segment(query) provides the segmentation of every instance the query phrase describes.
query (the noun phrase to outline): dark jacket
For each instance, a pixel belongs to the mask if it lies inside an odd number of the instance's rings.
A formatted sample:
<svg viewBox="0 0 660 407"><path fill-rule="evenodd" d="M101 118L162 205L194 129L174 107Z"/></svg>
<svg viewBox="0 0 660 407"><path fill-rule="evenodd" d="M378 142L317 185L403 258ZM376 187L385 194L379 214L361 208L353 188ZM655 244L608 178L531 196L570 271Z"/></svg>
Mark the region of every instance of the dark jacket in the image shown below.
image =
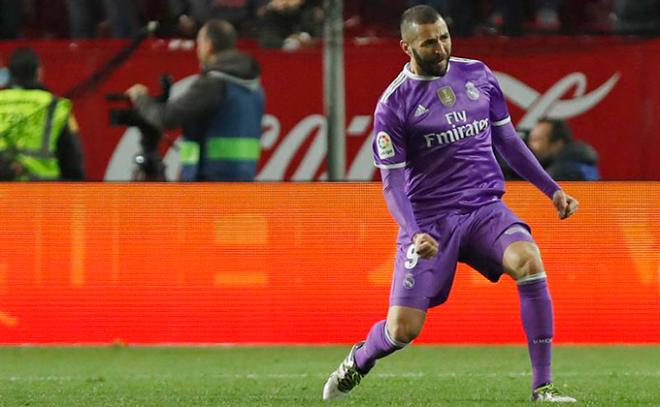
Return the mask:
<svg viewBox="0 0 660 407"><path fill-rule="evenodd" d="M600 179L600 177L597 165L598 155L595 149L588 144L581 141L574 140L568 143L551 162L545 163L544 167L551 177L556 180L579 181L591 181Z"/></svg>
<svg viewBox="0 0 660 407"><path fill-rule="evenodd" d="M235 50L219 53L215 62L208 66L204 67L200 75L183 94L163 104L148 96L141 96L135 102L136 109L146 120L161 129L182 127L184 131L183 141L180 147L180 158L182 162L181 180L189 181L196 180L200 181L247 180L254 176L257 158L251 157L249 163L223 162L235 158L213 150L218 148L223 149L236 147L237 138L257 138L249 144L258 150L258 139L261 133L261 122L263 111L263 96L258 81L260 70L258 63L252 57ZM244 88L243 84L258 92L254 97L254 102L245 99L235 88ZM193 154L196 160L190 160L192 147L196 150ZM250 170L238 168L243 164ZM235 140L216 140L228 137ZM194 171L191 167L193 163L197 167ZM199 144L194 146L191 142Z"/></svg>
<svg viewBox="0 0 660 407"><path fill-rule="evenodd" d="M171 129L179 127L205 119L212 115L225 98L226 84L225 80L208 73L212 71L218 71L242 79L255 79L259 77L260 69L258 62L250 56L234 50L230 50L219 54L216 62L203 68L200 75L185 93L165 104L159 103L153 98L145 95L136 100L135 107L141 115L151 123L161 129Z"/></svg>

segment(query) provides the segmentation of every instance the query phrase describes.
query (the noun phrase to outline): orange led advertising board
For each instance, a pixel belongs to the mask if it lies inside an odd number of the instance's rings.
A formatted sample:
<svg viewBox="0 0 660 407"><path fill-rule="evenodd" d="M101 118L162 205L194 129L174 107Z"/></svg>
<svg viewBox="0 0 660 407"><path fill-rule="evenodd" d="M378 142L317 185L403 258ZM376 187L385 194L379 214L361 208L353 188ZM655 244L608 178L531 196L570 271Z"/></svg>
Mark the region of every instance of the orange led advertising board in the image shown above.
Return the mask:
<svg viewBox="0 0 660 407"><path fill-rule="evenodd" d="M397 226L386 208L379 183L278 183L220 184L0 184L0 343L110 343L116 341L132 343L352 343L364 337L372 323L386 316ZM530 226L543 254L555 307L556 343L659 343L660 335L660 182L562 183L582 203L579 211L571 220L559 221L549 200L528 184L509 183L505 201ZM449 302L433 310L417 343L524 343L515 285L508 277L493 285L467 266L460 265Z"/></svg>

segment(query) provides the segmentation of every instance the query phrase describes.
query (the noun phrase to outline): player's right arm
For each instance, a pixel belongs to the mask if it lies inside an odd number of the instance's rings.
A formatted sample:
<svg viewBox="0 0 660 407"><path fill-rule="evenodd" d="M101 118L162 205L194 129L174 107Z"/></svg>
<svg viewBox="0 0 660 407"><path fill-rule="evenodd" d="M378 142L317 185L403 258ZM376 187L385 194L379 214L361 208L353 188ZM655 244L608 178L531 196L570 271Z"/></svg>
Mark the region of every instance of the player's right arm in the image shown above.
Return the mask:
<svg viewBox="0 0 660 407"><path fill-rule="evenodd" d="M385 199L389 211L406 235L410 237L411 242L415 244L416 251L420 257L426 259L435 255L438 250L438 245L435 239L420 228L416 221L411 203L406 193L405 167L406 163L406 146L404 134L404 128L396 112L381 102L376 109L374 125L374 135L372 146L375 165L380 168Z"/></svg>
<svg viewBox="0 0 660 407"><path fill-rule="evenodd" d="M196 122L213 113L224 99L225 91L225 82L202 75L195 80L183 94L164 103L159 103L153 98L145 94L136 95L132 99L134 107L140 114L144 118L153 125L162 129L171 129Z"/></svg>

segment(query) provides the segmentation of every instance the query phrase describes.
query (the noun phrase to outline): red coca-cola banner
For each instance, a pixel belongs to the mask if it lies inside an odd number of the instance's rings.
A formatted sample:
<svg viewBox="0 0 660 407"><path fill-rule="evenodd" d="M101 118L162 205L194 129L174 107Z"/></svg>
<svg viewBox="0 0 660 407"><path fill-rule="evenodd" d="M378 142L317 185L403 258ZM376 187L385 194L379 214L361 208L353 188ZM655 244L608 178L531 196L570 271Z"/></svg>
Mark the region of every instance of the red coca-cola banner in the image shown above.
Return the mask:
<svg viewBox="0 0 660 407"><path fill-rule="evenodd" d="M577 137L593 145L599 153L601 173L605 179L660 179L660 118L660 78L656 70L660 63L660 40L626 40L618 38L456 39L454 55L483 60L495 71L506 94L514 123L520 128L529 128L542 116L568 119ZM258 180L316 180L325 178L326 125L323 113L323 71L322 50L315 49L292 53L246 47L262 63L263 83L267 93L267 105ZM95 90L75 100L75 109L82 131L88 177L93 180L129 180L132 168L132 157L138 150L138 133L134 130L110 127L107 119L109 107L103 97L105 93L123 91L135 82L144 83L157 93L159 74L170 73L178 82L174 89L174 97L186 87L198 69L193 43L179 40L156 40L143 44L131 59ZM379 95L401 69L406 60L395 38L362 46L350 45L345 49L346 93L347 177L352 180L369 180L377 177L372 164L369 138L372 128L372 112ZM97 41L83 42L47 41L26 43L0 43L0 54L6 57L17 45L31 45L41 54L45 68L45 83L55 92L64 92L93 72L126 44L120 41ZM177 152L168 145L163 147L170 180L174 178L178 167ZM173 140L179 135L173 131L167 136Z"/></svg>

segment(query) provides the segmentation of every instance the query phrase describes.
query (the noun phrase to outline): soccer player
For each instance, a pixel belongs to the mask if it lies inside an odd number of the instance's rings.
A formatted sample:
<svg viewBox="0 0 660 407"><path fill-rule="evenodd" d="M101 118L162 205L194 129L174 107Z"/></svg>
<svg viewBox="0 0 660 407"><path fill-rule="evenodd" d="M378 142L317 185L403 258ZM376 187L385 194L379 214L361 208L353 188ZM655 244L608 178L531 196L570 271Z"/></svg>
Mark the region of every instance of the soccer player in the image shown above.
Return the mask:
<svg viewBox="0 0 660 407"><path fill-rule="evenodd" d="M493 145L513 169L532 183L551 199L562 220L574 214L578 206L577 200L565 193L543 170L513 128L503 94L492 72L481 61L451 57L451 40L445 20L430 6L416 6L404 11L401 22L401 48L411 59L382 95L376 107L373 151L376 166L380 167L388 209L400 227L387 319L376 323L371 329L365 341L354 345L338 369L331 374L324 387L323 399L344 398L374 366L377 360L405 347L420 333L428 309L444 303L449 296L457 261L467 263L494 283L505 273L517 282L523 326L527 337L533 375L531 400L543 402L575 402L574 398L561 395L551 382L551 352L553 332L553 311L540 252L530 233L530 228L507 208L501 200L504 190L504 180L493 153Z"/></svg>

